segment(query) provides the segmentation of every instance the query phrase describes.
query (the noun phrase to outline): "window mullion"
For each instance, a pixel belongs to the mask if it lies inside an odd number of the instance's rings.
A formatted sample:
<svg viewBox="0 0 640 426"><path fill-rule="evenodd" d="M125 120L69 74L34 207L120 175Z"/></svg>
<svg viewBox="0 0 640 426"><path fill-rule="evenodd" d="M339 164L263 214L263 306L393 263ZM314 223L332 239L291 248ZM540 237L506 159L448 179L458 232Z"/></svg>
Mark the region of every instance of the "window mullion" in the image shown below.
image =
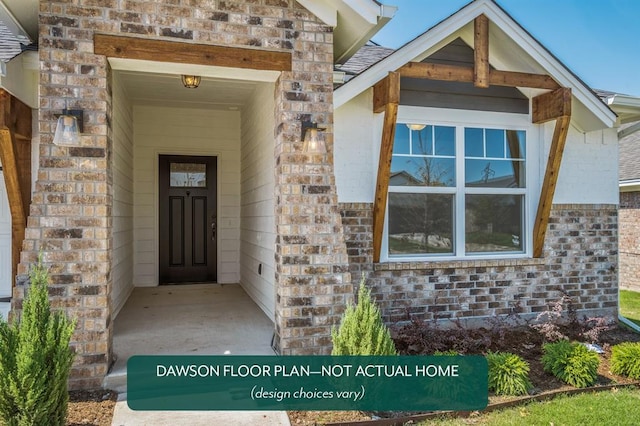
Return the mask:
<svg viewBox="0 0 640 426"><path fill-rule="evenodd" d="M456 126L456 193L454 210L455 212L455 239L456 243L455 248L455 256L460 257L465 255L464 245L465 227L465 178L464 135L464 126Z"/></svg>

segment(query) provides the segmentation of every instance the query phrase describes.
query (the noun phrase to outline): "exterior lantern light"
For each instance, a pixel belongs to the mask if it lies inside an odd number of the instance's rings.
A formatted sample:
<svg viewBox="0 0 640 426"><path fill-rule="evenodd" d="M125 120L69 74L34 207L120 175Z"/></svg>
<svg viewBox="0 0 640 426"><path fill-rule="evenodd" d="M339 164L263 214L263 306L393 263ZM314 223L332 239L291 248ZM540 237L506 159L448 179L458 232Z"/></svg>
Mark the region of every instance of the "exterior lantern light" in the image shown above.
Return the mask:
<svg viewBox="0 0 640 426"><path fill-rule="evenodd" d="M304 141L303 146L303 152L310 154L326 154L326 145L322 133L327 129L323 128L320 128L316 122L306 122L302 121L302 130L301 139Z"/></svg>
<svg viewBox="0 0 640 426"><path fill-rule="evenodd" d="M83 130L83 110L70 110L64 109L62 114L58 116L53 142L55 145L64 146L75 146L79 145L80 139L80 135Z"/></svg>
<svg viewBox="0 0 640 426"><path fill-rule="evenodd" d="M182 82L185 88L197 88L200 84L201 80L201 76L189 75L182 75Z"/></svg>

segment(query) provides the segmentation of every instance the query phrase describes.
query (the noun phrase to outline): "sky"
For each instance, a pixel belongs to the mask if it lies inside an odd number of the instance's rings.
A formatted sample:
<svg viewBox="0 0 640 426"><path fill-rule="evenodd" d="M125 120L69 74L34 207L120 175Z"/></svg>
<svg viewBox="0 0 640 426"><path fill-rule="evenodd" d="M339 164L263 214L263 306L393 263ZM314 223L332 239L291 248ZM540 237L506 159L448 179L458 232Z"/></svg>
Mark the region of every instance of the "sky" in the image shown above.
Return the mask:
<svg viewBox="0 0 640 426"><path fill-rule="evenodd" d="M497 0L498 4L543 45L588 85L593 88L631 95L640 96L640 0ZM398 48L466 5L471 0L380 0L384 4L398 6L397 14L373 39L376 43L393 48Z"/></svg>

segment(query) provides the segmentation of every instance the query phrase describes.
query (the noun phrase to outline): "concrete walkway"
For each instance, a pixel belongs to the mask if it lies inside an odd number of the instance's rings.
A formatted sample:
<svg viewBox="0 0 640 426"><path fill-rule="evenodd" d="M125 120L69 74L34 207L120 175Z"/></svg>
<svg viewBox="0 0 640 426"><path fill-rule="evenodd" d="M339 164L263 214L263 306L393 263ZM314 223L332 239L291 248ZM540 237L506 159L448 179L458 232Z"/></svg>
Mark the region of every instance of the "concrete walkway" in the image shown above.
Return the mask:
<svg viewBox="0 0 640 426"><path fill-rule="evenodd" d="M225 354L240 355L274 355L270 345L274 328L273 324L238 285L198 284L192 285L136 288L114 322L114 352L117 359L112 371L106 379L103 387L119 391L120 399L115 408L112 426L211 425L290 425L286 412L228 411L133 411L126 405L126 362L132 355L221 355Z"/></svg>

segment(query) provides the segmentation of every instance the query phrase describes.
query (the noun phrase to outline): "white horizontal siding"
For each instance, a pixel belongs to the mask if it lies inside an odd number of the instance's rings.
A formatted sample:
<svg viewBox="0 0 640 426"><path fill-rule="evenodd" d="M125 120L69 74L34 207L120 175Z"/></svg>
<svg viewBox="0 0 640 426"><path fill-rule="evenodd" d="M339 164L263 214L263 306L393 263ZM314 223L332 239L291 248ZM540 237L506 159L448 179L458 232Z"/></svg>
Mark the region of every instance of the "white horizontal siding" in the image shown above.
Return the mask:
<svg viewBox="0 0 640 426"><path fill-rule="evenodd" d="M113 84L113 169L113 249L112 272L113 283L111 297L115 317L126 301L133 289L133 209L134 205L133 180L134 161L133 156L133 111L122 86L119 82L119 76L115 73Z"/></svg>
<svg viewBox="0 0 640 426"><path fill-rule="evenodd" d="M275 281L274 252L275 244L274 189L275 182L274 167L274 124L273 111L274 107L273 86L269 84L264 84L257 87L249 104L243 111L242 118L241 200L241 283L246 292L270 318L274 319L275 301ZM257 272L261 264L261 273Z"/></svg>
<svg viewBox="0 0 640 426"><path fill-rule="evenodd" d="M158 284L158 229L157 214L158 170L157 163L159 154L190 155L208 155L217 157L218 171L218 283L235 283L239 281L240 151L240 113L236 111L227 111L151 106L134 106L134 155L135 159L134 186L135 197L134 216L135 265L134 278L136 286L153 286Z"/></svg>

